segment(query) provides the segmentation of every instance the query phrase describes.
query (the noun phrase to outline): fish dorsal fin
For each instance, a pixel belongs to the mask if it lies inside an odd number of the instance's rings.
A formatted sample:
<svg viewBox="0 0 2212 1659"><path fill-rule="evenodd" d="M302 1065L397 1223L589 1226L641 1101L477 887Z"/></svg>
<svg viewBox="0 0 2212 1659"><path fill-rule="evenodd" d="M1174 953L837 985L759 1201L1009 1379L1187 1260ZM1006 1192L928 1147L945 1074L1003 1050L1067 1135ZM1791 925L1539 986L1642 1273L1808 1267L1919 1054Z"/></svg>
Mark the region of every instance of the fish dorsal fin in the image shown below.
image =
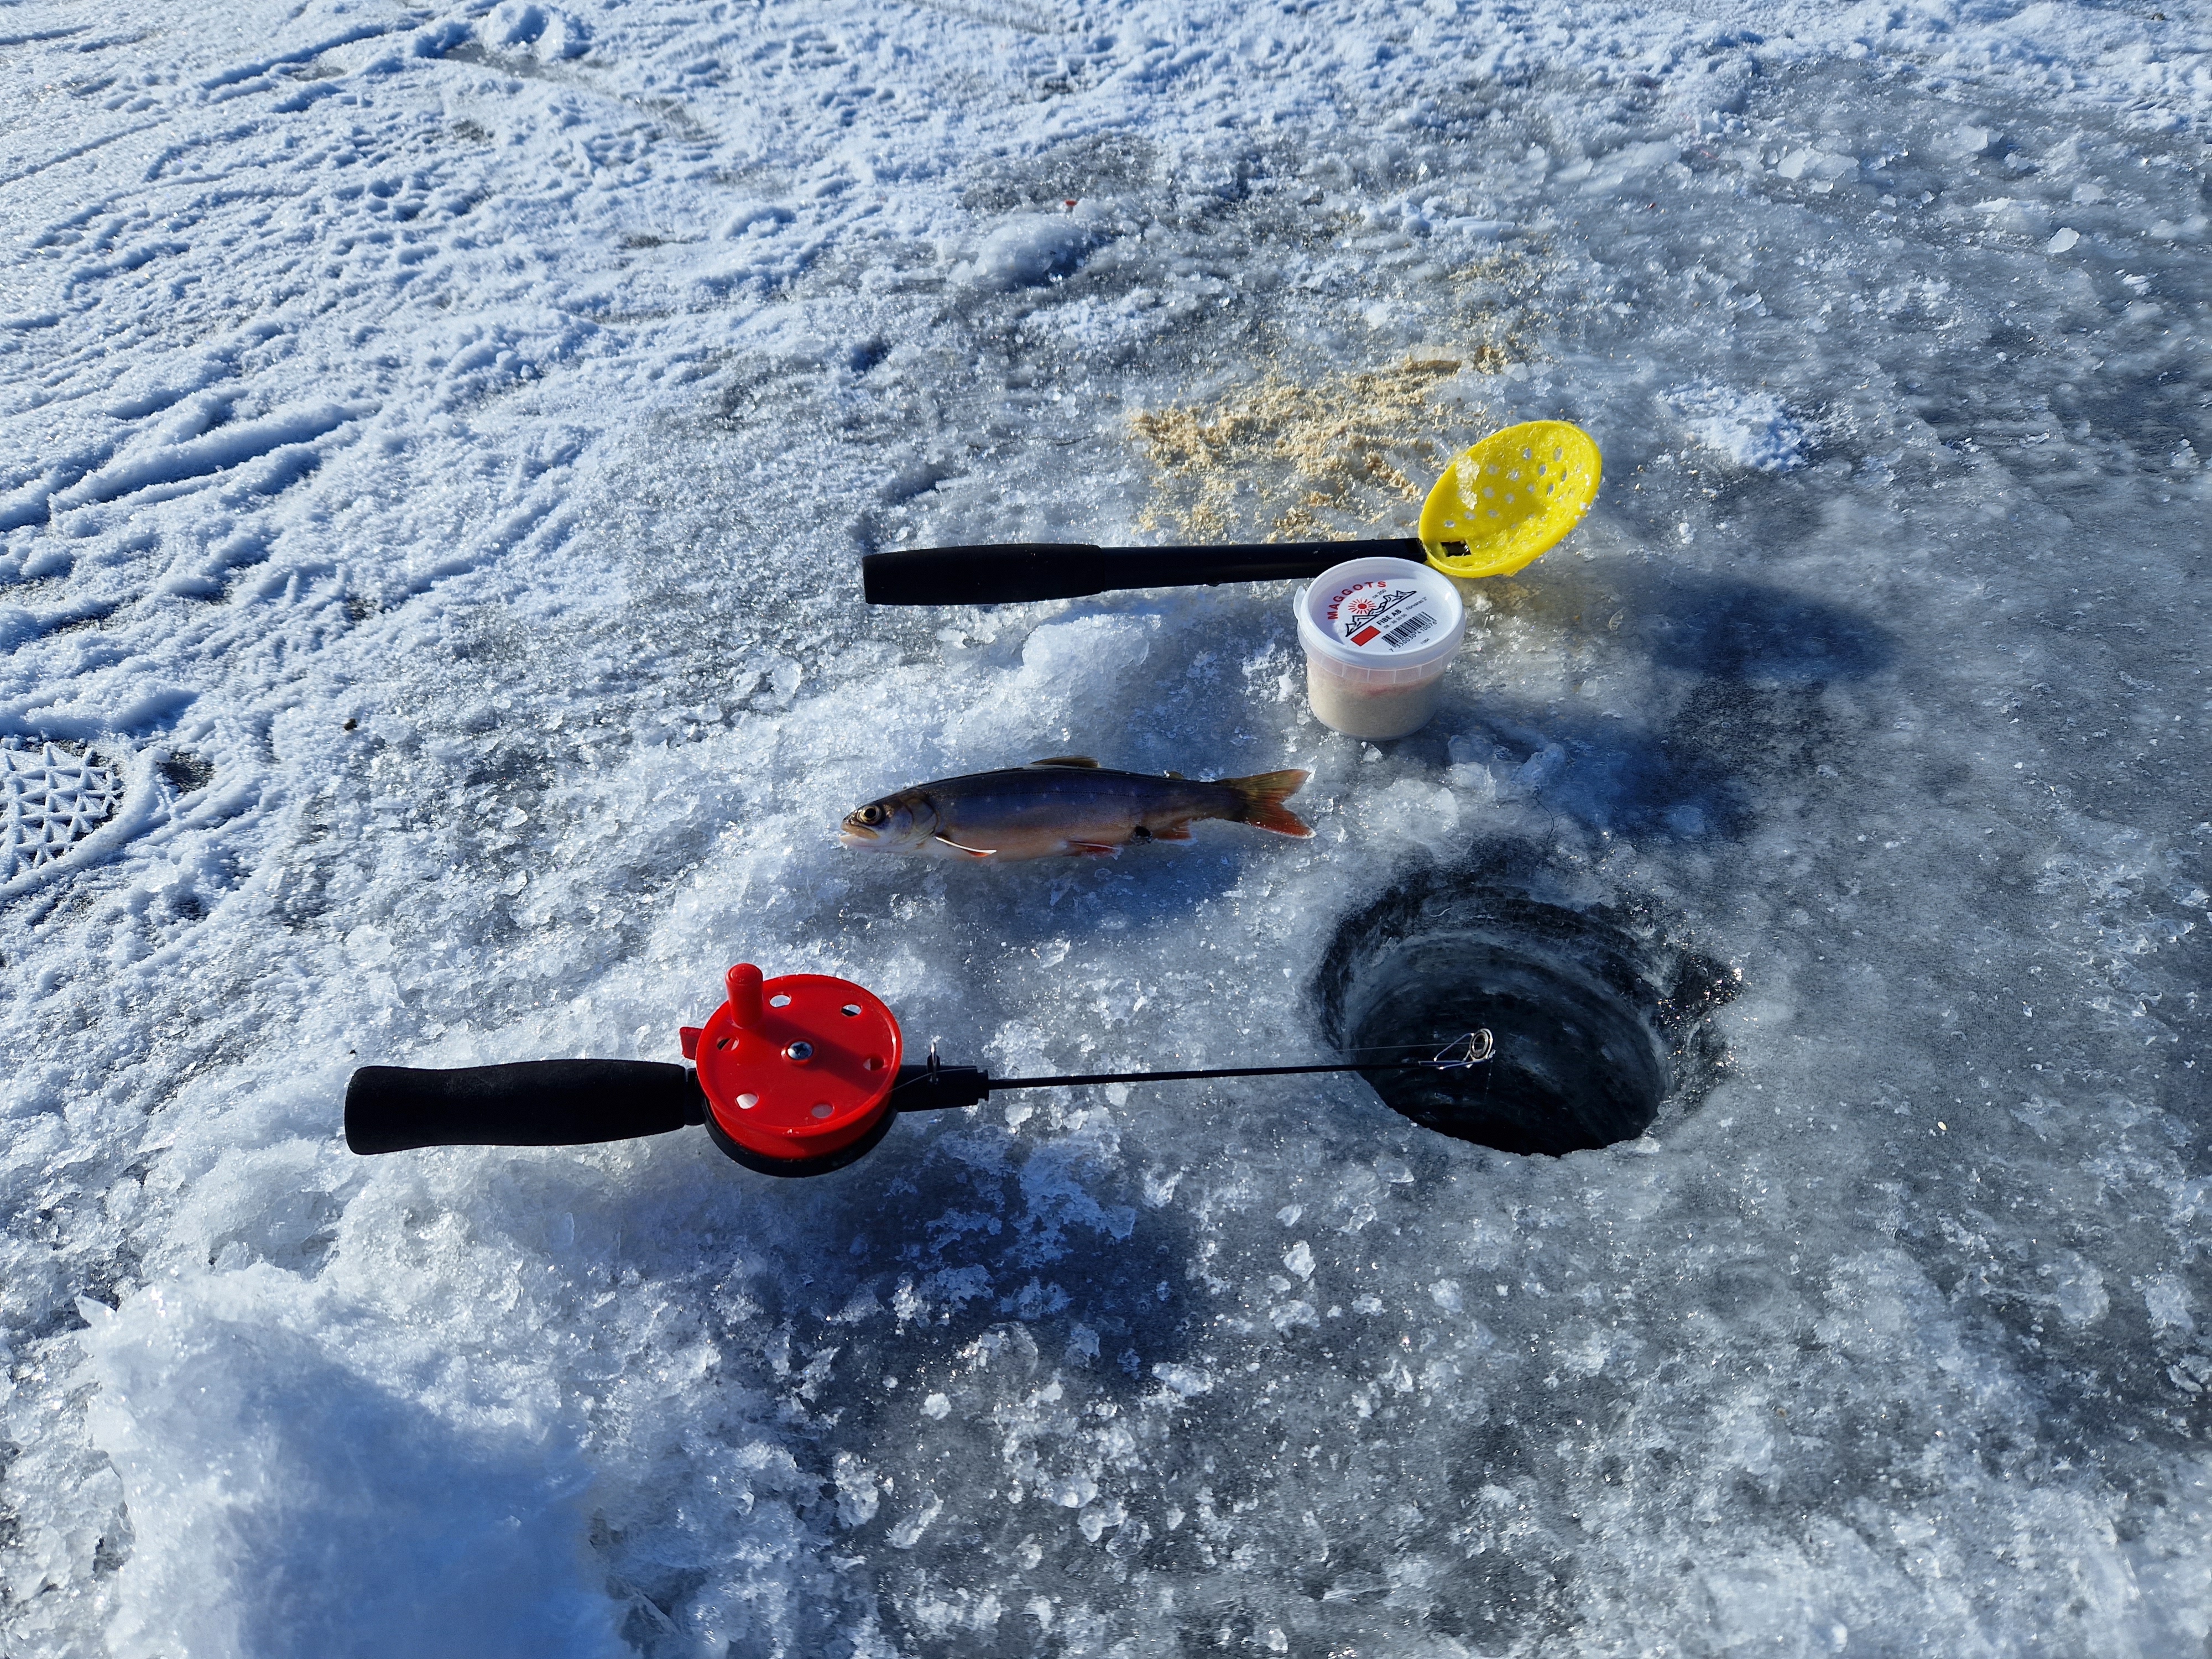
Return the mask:
<svg viewBox="0 0 2212 1659"><path fill-rule="evenodd" d="M1098 769L1100 763L1093 758L1079 756L1065 756L1036 760L1028 763L1032 767L1066 768Z"/></svg>

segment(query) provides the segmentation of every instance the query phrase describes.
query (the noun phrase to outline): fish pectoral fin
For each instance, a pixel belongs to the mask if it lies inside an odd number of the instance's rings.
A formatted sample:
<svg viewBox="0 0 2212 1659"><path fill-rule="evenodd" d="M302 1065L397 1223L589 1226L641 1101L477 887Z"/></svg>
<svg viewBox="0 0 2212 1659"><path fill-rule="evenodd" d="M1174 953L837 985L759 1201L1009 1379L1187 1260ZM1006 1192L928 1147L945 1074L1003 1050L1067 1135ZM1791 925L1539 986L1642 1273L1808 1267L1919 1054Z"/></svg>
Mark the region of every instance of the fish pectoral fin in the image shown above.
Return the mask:
<svg viewBox="0 0 2212 1659"><path fill-rule="evenodd" d="M987 858L994 855L996 849L983 849L963 846L940 832L932 838L965 855L975 858Z"/></svg>
<svg viewBox="0 0 2212 1659"><path fill-rule="evenodd" d="M1071 840L1065 843L1065 850L1068 855L1094 857L1117 857L1121 848L1115 844Z"/></svg>
<svg viewBox="0 0 2212 1659"><path fill-rule="evenodd" d="M1189 820L1183 820L1170 824L1151 827L1150 838L1155 841L1170 841L1182 842L1193 840L1193 836Z"/></svg>
<svg viewBox="0 0 2212 1659"><path fill-rule="evenodd" d="M1068 768L1091 769L1099 769L1100 763L1091 757L1077 756L1067 756L1044 758L1028 763L1030 767L1043 768Z"/></svg>

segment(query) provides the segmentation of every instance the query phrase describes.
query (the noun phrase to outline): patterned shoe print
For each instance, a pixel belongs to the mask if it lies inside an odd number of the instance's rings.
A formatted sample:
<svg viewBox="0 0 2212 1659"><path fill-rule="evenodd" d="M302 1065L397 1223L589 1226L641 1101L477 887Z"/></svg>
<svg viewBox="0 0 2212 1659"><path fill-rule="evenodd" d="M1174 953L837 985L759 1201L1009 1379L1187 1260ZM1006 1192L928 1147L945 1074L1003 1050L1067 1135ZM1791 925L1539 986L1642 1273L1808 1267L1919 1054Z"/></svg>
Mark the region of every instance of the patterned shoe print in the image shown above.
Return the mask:
<svg viewBox="0 0 2212 1659"><path fill-rule="evenodd" d="M125 811L130 768L90 754L81 755L49 744L0 738L0 897L13 896L60 872L61 866L82 862L128 837L137 815Z"/></svg>

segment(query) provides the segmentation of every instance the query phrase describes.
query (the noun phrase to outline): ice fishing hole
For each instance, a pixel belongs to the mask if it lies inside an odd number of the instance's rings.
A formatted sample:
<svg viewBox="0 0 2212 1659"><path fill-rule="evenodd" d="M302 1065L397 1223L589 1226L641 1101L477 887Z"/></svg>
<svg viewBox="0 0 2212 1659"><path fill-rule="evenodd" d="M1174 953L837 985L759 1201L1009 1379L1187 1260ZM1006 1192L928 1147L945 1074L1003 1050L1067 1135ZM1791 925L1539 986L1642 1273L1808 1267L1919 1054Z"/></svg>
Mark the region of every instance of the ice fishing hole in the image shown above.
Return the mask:
<svg viewBox="0 0 2212 1659"><path fill-rule="evenodd" d="M1338 932L1316 984L1327 1033L1347 1057L1416 1058L1482 1028L1493 1033L1495 1057L1465 1072L1363 1073L1385 1103L1428 1129L1503 1152L1556 1156L1635 1139L1661 1118L1692 1109L1726 1066L1725 1049L1707 1017L1737 988L1732 971L1682 946L1652 914L1632 905L1583 911L1545 902L1477 878L1428 873L1406 883L1346 921Z"/></svg>

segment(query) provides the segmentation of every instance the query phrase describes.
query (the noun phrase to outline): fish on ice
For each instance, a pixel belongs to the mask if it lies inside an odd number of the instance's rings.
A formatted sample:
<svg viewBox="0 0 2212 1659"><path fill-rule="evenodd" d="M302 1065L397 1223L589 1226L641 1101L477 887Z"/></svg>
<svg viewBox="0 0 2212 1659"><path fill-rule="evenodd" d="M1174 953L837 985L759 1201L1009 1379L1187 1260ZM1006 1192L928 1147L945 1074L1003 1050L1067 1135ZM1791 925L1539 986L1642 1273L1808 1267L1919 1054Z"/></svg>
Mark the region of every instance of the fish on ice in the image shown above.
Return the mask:
<svg viewBox="0 0 2212 1659"><path fill-rule="evenodd" d="M841 824L841 842L847 847L892 853L1012 861L1052 856L1114 856L1124 844L1189 839L1194 821L1212 818L1239 822L1297 837L1313 831L1282 804L1308 780L1307 771L1294 769L1210 781L1104 769L1088 757L1060 757L1012 768L938 781L901 790L848 813Z"/></svg>

